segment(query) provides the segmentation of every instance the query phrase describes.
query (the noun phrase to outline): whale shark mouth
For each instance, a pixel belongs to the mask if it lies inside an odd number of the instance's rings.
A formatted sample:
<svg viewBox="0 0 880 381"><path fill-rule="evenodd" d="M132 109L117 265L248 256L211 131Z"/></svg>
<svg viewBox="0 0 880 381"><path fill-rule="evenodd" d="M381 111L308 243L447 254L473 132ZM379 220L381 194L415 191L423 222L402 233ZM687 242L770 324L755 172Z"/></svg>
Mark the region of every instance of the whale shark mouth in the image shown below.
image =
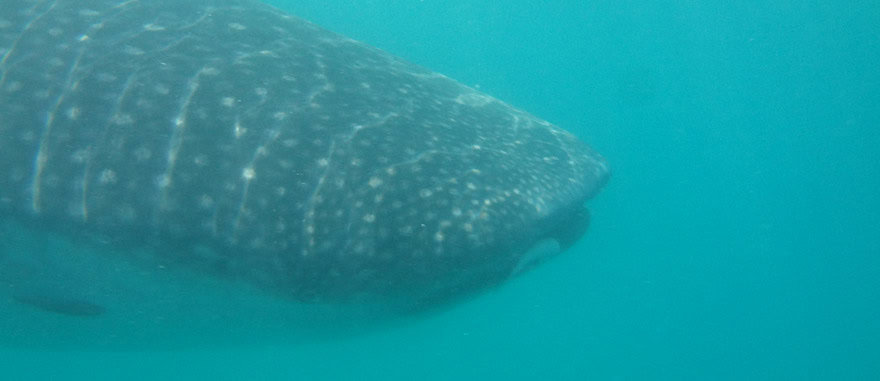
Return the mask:
<svg viewBox="0 0 880 381"><path fill-rule="evenodd" d="M590 216L587 208L580 206L566 217L559 220L558 224L542 237L533 242L519 257L519 259L510 274L512 278L519 275L537 266L558 255L572 246L585 234L589 224Z"/></svg>
<svg viewBox="0 0 880 381"><path fill-rule="evenodd" d="M526 252L522 254L517 264L511 273L512 277L520 275L526 271L539 265L549 259L556 256L562 252L561 244L556 238L544 238L533 244Z"/></svg>
<svg viewBox="0 0 880 381"><path fill-rule="evenodd" d="M538 230L532 232L534 239L525 239L506 248L507 255L500 255L496 261L487 262L480 267L457 271L455 277L441 286L421 293L413 300L405 300L402 313L417 313L431 311L439 307L447 306L453 301L474 296L487 288L500 285L511 278L519 276L555 257L573 246L587 231L590 220L589 210L581 204L575 207L565 208L546 220L537 222ZM528 235L527 231L519 234Z"/></svg>

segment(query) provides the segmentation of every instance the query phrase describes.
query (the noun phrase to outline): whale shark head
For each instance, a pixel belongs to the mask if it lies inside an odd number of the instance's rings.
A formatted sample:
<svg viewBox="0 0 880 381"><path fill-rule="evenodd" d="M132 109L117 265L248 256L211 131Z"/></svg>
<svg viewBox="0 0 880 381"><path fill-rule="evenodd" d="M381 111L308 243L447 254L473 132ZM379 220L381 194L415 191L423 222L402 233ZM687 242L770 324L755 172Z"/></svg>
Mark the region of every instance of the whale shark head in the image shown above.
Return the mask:
<svg viewBox="0 0 880 381"><path fill-rule="evenodd" d="M16 286L32 285L33 292L20 292L12 299L46 310L75 315L113 316L116 296L91 286L140 284L154 300L167 301L187 285L202 291L217 287L195 287L188 277L166 277L168 269L211 275L228 286L244 284L290 300L327 304L362 303L423 306L450 300L496 285L566 250L585 232L590 217L583 205L600 190L610 175L605 159L569 132L454 80L251 0L171 1L59 0L39 2L5 1L0 28L0 217L84 242L110 243L123 252L113 257L88 254L88 267L49 251L42 259L82 287L61 292L50 289L59 283L5 273ZM103 274L82 270L125 258L153 270ZM148 273L157 282L134 282Z"/></svg>

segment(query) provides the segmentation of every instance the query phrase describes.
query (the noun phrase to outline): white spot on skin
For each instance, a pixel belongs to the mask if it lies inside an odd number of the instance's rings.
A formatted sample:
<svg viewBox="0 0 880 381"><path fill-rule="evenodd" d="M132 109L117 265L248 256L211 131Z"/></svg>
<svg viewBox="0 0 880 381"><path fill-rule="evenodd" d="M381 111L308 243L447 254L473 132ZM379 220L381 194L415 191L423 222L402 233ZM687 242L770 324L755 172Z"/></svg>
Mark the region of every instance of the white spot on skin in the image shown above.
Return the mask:
<svg viewBox="0 0 880 381"><path fill-rule="evenodd" d="M242 126L240 122L237 119L234 125L234 134L236 138L239 138L244 135L247 131L247 129Z"/></svg>
<svg viewBox="0 0 880 381"><path fill-rule="evenodd" d="M225 97L221 99L221 104L226 107L233 107L235 104L235 99L232 97Z"/></svg>
<svg viewBox="0 0 880 381"><path fill-rule="evenodd" d="M213 198L207 194L203 194L199 199L199 206L202 208L207 209L211 208L214 204Z"/></svg>
<svg viewBox="0 0 880 381"><path fill-rule="evenodd" d="M104 169L100 174L99 178L99 182L103 185L113 184L116 183L117 179L116 175L114 171L109 169Z"/></svg>
<svg viewBox="0 0 880 381"><path fill-rule="evenodd" d="M456 207L452 209L452 215L457 217L462 215L462 211L460 208Z"/></svg>
<svg viewBox="0 0 880 381"><path fill-rule="evenodd" d="M470 93L466 94L461 94L453 100L457 103L474 107L479 107L484 106L494 101L494 98L483 94L475 93Z"/></svg>
<svg viewBox="0 0 880 381"><path fill-rule="evenodd" d="M323 159L319 159L317 163L320 167L326 167L329 165L329 161L325 158L321 158Z"/></svg>
<svg viewBox="0 0 880 381"><path fill-rule="evenodd" d="M145 54L145 51L139 48L130 45L126 45L123 49L123 52L128 55L137 56Z"/></svg>
<svg viewBox="0 0 880 381"><path fill-rule="evenodd" d="M170 87L164 84L158 84L154 86L154 91L161 95L168 95L170 92Z"/></svg>
<svg viewBox="0 0 880 381"><path fill-rule="evenodd" d="M443 242L445 238L445 237L442 231L439 231L435 233L434 237L435 241L439 242Z"/></svg>
<svg viewBox="0 0 880 381"><path fill-rule="evenodd" d="M140 147L134 151L134 155L137 161L142 162L149 159L152 155L151 151L148 148L144 147Z"/></svg>
<svg viewBox="0 0 880 381"><path fill-rule="evenodd" d="M80 110L79 108L74 106L74 107L69 108L66 113L67 117L72 120L76 120L79 116L80 114Z"/></svg>
<svg viewBox="0 0 880 381"><path fill-rule="evenodd" d="M250 167L246 167L242 172L242 176L244 179L249 181L255 178L255 172L254 168Z"/></svg>
<svg viewBox="0 0 880 381"><path fill-rule="evenodd" d="M423 189L421 190L420 190L419 194L422 198L426 198L430 197L433 193L431 190L427 189Z"/></svg>
<svg viewBox="0 0 880 381"><path fill-rule="evenodd" d="M382 179L381 179L377 177L371 177L369 181L369 186L373 188L376 188L382 185L383 182Z"/></svg>
<svg viewBox="0 0 880 381"><path fill-rule="evenodd" d="M247 27L241 24L237 23L230 23L228 24L229 28L230 28L234 30L242 31L247 29Z"/></svg>
<svg viewBox="0 0 880 381"><path fill-rule="evenodd" d="M162 31L167 29L163 26L150 23L143 26L144 30L149 31Z"/></svg>
<svg viewBox="0 0 880 381"><path fill-rule="evenodd" d="M20 140L26 142L30 142L34 140L35 139L35 135L33 131L25 131L25 132L21 134Z"/></svg>
<svg viewBox="0 0 880 381"><path fill-rule="evenodd" d="M157 183L160 188L167 188L171 183L171 178L166 175L160 175L157 180Z"/></svg>
<svg viewBox="0 0 880 381"><path fill-rule="evenodd" d="M72 160L77 163L83 163L86 159L88 156L88 151L84 149L80 149L80 150L75 151L71 157Z"/></svg>
<svg viewBox="0 0 880 381"><path fill-rule="evenodd" d="M196 165L200 167L203 167L208 164L208 159L206 155L201 154L196 156L193 160Z"/></svg>
<svg viewBox="0 0 880 381"><path fill-rule="evenodd" d="M363 216L363 220L368 223L374 223L376 218L374 214L367 214Z"/></svg>
<svg viewBox="0 0 880 381"><path fill-rule="evenodd" d="M117 125L129 125L133 123L134 121L133 117L129 114L125 113L115 114L111 119L112 123L116 124Z"/></svg>

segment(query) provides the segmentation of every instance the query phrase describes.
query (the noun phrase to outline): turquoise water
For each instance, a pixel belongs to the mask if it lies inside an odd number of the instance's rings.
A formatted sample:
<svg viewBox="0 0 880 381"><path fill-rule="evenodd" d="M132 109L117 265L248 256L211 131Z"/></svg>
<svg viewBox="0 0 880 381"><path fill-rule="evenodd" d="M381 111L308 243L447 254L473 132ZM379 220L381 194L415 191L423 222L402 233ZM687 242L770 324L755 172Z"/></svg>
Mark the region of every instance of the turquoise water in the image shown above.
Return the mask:
<svg viewBox="0 0 880 381"><path fill-rule="evenodd" d="M606 189L590 204L594 219L588 236L569 252L519 279L448 311L362 335L290 345L132 353L54 352L10 350L0 352L3 379L195 379L538 379L880 379L880 68L880 6L870 1L683 2L395 1L274 1L276 5L339 32L387 50L469 84L575 132L609 159L615 174Z"/></svg>

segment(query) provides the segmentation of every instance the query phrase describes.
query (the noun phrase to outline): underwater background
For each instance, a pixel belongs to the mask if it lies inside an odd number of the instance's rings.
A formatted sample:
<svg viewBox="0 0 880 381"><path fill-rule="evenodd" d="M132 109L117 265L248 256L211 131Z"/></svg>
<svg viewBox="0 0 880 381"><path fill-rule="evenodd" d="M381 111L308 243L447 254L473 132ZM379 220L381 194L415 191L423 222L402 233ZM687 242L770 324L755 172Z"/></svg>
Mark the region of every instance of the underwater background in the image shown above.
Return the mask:
<svg viewBox="0 0 880 381"><path fill-rule="evenodd" d="M286 345L111 353L0 348L0 379L216 379L516 380L525 379L832 379L861 380L880 379L880 4L875 1L655 1L271 0L272 5L457 79L574 132L608 158L614 173L608 186L589 204L593 221L587 236L571 250L523 276L449 310L360 335Z"/></svg>

